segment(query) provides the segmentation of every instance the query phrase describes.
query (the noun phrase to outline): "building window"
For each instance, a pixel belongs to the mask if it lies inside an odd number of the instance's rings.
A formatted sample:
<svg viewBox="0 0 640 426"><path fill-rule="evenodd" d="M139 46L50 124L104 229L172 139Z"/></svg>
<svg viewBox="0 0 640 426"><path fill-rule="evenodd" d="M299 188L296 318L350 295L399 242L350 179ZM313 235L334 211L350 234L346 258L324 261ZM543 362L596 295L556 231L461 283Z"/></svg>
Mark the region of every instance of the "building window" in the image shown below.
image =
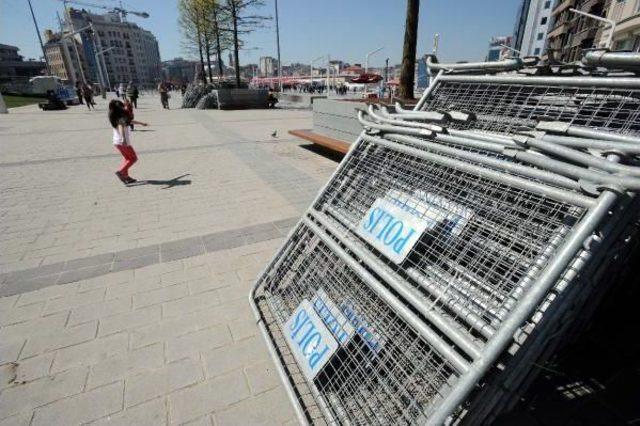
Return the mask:
<svg viewBox="0 0 640 426"><path fill-rule="evenodd" d="M544 5L544 9L549 9L551 5L551 0L547 0L549 1L546 1Z"/></svg>
<svg viewBox="0 0 640 426"><path fill-rule="evenodd" d="M534 56L538 56L540 53L540 48L535 48L534 52Z"/></svg>
<svg viewBox="0 0 640 426"><path fill-rule="evenodd" d="M541 32L537 34L537 40L542 40L544 36L544 33Z"/></svg>
<svg viewBox="0 0 640 426"><path fill-rule="evenodd" d="M548 19L547 17L543 17L541 20L540 25L544 25L546 24Z"/></svg>

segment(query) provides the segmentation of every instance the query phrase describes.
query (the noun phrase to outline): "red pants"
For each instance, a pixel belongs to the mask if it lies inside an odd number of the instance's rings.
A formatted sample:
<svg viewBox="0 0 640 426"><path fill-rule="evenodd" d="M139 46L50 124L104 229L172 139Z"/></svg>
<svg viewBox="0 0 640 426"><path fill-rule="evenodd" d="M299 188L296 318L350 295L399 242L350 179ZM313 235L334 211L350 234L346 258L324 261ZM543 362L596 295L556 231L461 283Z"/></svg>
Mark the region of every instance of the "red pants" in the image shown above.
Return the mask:
<svg viewBox="0 0 640 426"><path fill-rule="evenodd" d="M118 150L119 150L123 157L123 161L119 170L118 170L124 177L128 176L128 171L131 166L137 161L137 156L135 151L132 146L128 145L115 145Z"/></svg>

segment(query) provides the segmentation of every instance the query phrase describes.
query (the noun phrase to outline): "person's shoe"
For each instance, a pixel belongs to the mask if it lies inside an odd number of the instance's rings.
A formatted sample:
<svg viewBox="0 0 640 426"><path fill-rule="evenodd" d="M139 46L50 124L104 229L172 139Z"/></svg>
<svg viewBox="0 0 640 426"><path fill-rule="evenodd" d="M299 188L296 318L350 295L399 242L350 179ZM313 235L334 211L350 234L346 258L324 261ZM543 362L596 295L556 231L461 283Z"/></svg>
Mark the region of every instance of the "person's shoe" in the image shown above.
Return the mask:
<svg viewBox="0 0 640 426"><path fill-rule="evenodd" d="M128 176L124 179L126 179L126 184L136 183L137 181L137 180L131 177Z"/></svg>
<svg viewBox="0 0 640 426"><path fill-rule="evenodd" d="M115 174L118 178L123 184L127 184L128 182L126 181L130 178L126 176L124 176L121 172L117 171L119 172L115 172Z"/></svg>

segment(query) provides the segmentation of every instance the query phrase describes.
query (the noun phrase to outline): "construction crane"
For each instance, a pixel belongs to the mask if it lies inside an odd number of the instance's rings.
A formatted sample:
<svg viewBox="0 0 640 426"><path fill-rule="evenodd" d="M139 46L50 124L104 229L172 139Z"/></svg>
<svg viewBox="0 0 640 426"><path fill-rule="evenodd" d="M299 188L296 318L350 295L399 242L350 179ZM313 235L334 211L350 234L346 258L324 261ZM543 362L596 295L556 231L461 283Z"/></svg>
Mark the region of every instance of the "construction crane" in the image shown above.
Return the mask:
<svg viewBox="0 0 640 426"><path fill-rule="evenodd" d="M122 7L122 3L120 1L120 7L111 7L103 5L85 2L73 0L57 0L66 5L71 4L75 5L101 9L106 10L113 13L118 13L121 17L123 21L126 21L126 15L131 14L143 18L147 18L150 16L147 12L143 12L133 11L127 10Z"/></svg>

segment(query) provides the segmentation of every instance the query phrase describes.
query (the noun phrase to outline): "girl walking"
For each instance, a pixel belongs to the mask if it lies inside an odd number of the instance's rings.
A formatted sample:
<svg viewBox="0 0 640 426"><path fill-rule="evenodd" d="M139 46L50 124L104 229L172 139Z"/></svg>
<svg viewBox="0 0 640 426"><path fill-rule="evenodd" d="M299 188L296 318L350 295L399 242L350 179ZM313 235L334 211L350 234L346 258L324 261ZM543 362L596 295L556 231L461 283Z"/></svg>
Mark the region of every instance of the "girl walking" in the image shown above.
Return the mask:
<svg viewBox="0 0 640 426"><path fill-rule="evenodd" d="M123 161L119 170L115 173L119 180L126 185L137 181L130 177L128 173L129 168L137 161L137 156L135 151L131 144L131 138L129 124L138 124L146 127L149 124L139 121L131 120L125 110L124 105L121 101L115 99L110 101L108 117L113 130L113 144L123 157Z"/></svg>

